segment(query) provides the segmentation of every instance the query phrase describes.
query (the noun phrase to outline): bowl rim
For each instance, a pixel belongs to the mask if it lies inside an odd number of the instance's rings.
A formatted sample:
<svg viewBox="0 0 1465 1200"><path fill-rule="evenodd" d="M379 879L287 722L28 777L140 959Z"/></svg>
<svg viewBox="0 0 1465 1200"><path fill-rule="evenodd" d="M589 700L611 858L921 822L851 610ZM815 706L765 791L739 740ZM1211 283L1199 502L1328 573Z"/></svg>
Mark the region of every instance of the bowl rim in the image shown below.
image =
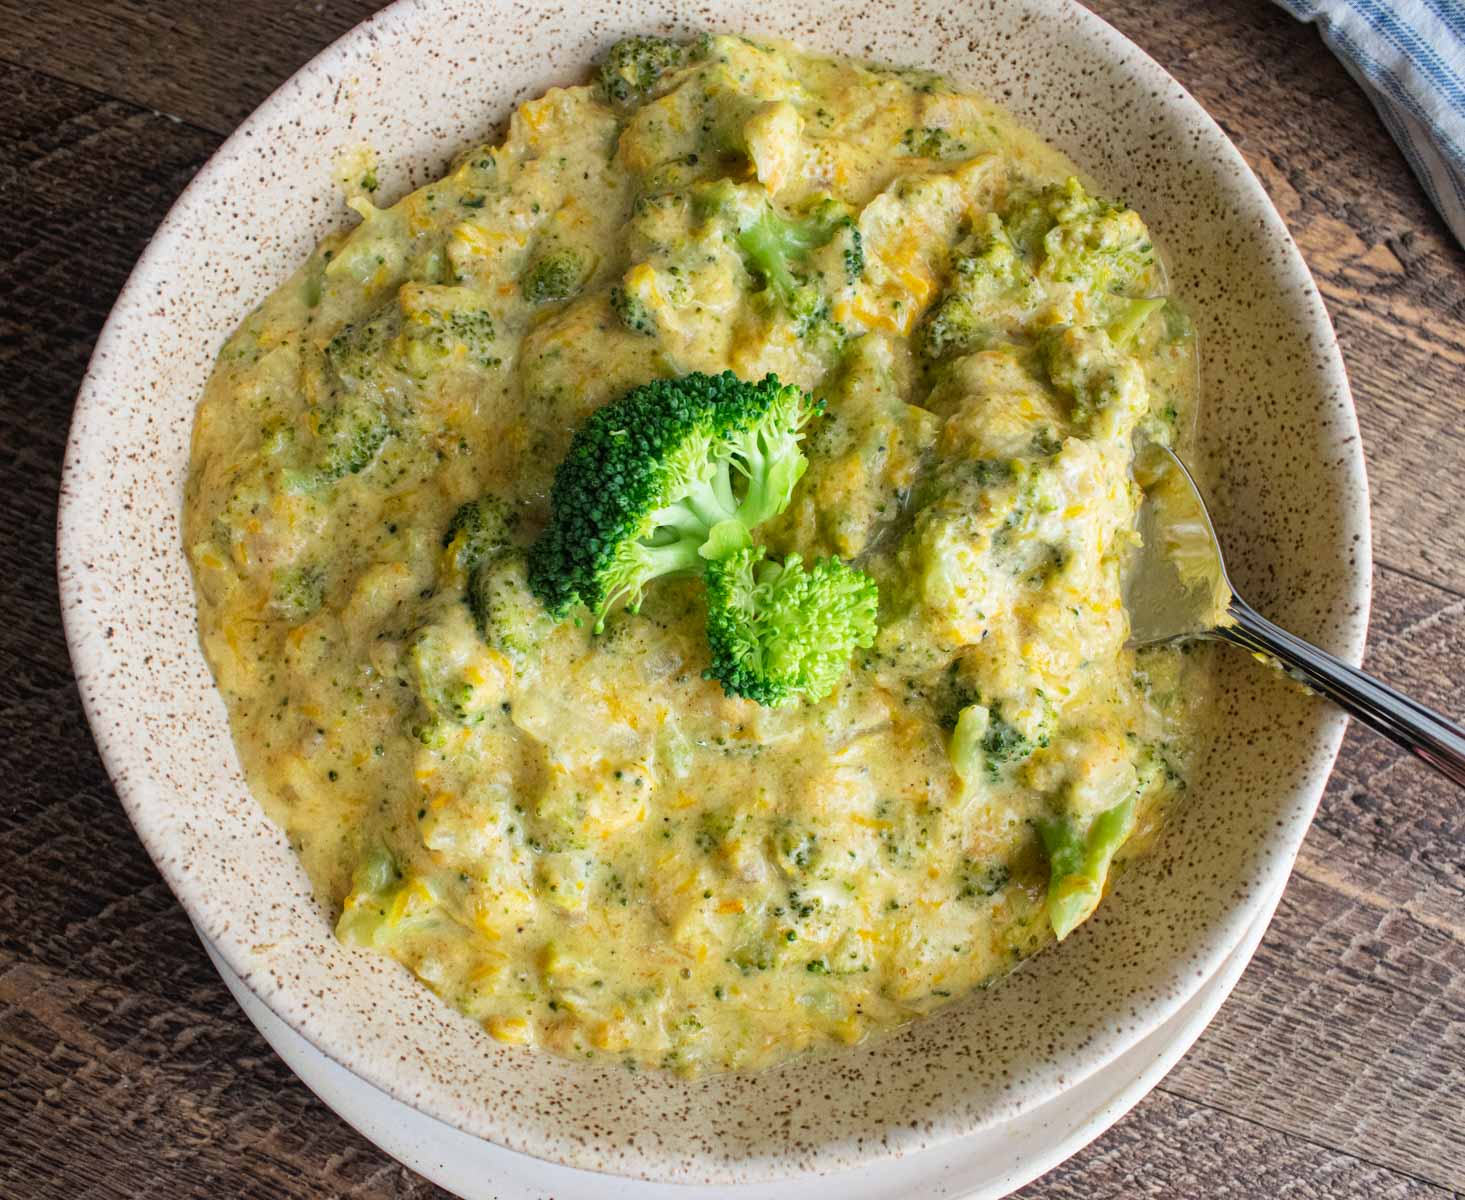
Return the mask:
<svg viewBox="0 0 1465 1200"><path fill-rule="evenodd" d="M331 76L370 46L379 30L420 23L436 6L429 0L395 0L339 36L285 80L218 146L168 210L121 289L91 354L75 403L63 462L58 504L56 554L62 623L75 677L91 684L77 689L97 748L122 806L152 860L193 923L202 931L216 926L194 879L180 870L167 842L168 830L150 811L150 799L122 765L120 737L106 722L107 688L96 686L106 637L100 617L79 600L86 574L71 531L84 525L86 493L66 486L86 446L86 418L104 405L109 361L118 347L124 314L145 304L147 291L174 244L176 229L214 179L254 136L304 93L306 84ZM1372 545L1369 491L1355 408L1334 329L1309 268L1266 191L1228 135L1196 99L1149 54L1078 0L1019 0L1029 6L1073 9L1081 32L1143 82L1156 87L1162 106L1177 110L1211 136L1216 153L1237 172L1239 184L1251 195L1265 230L1297 276L1298 289L1310 295L1311 334L1320 351L1319 374L1337 399L1342 444L1338 475L1349 482L1352 502L1338 508L1356 536L1348 610L1340 614L1335 653L1352 664L1361 664L1372 597ZM1141 1022L1083 1068L1067 1073L1050 1095L1032 1097L994 1119L1006 1120L1087 1078L1185 1006L1240 942L1261 906L1286 883L1341 746L1348 718L1336 709L1321 718L1313 752L1298 771L1297 806L1289 831L1278 830L1287 852L1269 856L1250 900L1227 914L1189 983L1152 1004ZM369 1057L345 1053L255 982L261 970L244 939L231 935L211 938L215 949L247 988L280 1019L328 1058L390 1095L435 1118L462 1127L450 1107L409 1092ZM536 1157L609 1173L619 1173L576 1155L572 1146L510 1146ZM850 1151L860 1161L904 1153L904 1146L892 1145ZM966 1129L939 1129L923 1143L930 1146L982 1126L975 1123ZM774 1177L755 1171L749 1178Z"/></svg>
<svg viewBox="0 0 1465 1200"><path fill-rule="evenodd" d="M1100 1137L1134 1108L1195 1044L1244 974L1282 898L1280 890L1262 906L1235 949L1179 1012L1076 1087L1104 1089L1103 1097L1078 1120L1064 1122L1073 1093L1069 1088L985 1136L1009 1136L1015 1127L1039 1121L1049 1139L1041 1151L959 1193L962 1200L1000 1200L1053 1170ZM487 1146L489 1157L465 1161L458 1152L458 1139L472 1136L414 1108L399 1114L391 1106L402 1103L325 1056L313 1062L308 1053L317 1048L284 1022L227 966L202 931L195 930L201 944L249 1020L298 1077L346 1122L391 1155L457 1196L454 1186L469 1171L476 1188L463 1194L466 1200L484 1200L500 1177L494 1166L507 1170L515 1151L475 1138L474 1149ZM877 1160L811 1180L783 1179L710 1189L717 1197L745 1190L758 1200L787 1200L796 1188L808 1200L837 1200L858 1182L865 1197L871 1192L863 1173L887 1166L885 1160ZM949 1188L972 1185L964 1165L983 1150L958 1148L957 1139L930 1147L929 1155L941 1155L940 1176ZM537 1188L536 1195L573 1194L569 1189L591 1181L558 1178L531 1167L513 1173L513 1186ZM443 1125L446 1142L432 1142L424 1151L411 1140L425 1122L430 1137ZM676 1185L656 1181L646 1195L665 1200ZM881 1200L911 1195L904 1181L899 1190L882 1184ZM415 1117L417 1126L398 1130L395 1122ZM922 1177L927 1184L938 1172L927 1165ZM575 1169L547 1161L549 1172ZM344 1072L338 1088L330 1073L333 1068ZM574 1193L582 1200L599 1200L592 1194ZM911 1162L923 1167L920 1150Z"/></svg>

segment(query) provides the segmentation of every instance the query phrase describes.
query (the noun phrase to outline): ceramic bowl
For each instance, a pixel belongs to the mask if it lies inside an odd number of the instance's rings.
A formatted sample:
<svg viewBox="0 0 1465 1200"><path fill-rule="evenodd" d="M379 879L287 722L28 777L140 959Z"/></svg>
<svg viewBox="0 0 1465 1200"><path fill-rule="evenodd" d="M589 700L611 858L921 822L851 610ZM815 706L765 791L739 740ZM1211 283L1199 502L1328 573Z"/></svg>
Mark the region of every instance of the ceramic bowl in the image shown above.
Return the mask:
<svg viewBox="0 0 1465 1200"><path fill-rule="evenodd" d="M877 1158L860 1166L828 1174L695 1188L695 1200L980 1200L1000 1200L1082 1149L1128 1112L1186 1052L1218 1010L1247 965L1280 897L1274 894L1231 955L1176 1014L1086 1079L1010 1120L902 1157ZM373 1143L462 1200L546 1200L547 1196L580 1200L689 1200L687 1187L585 1171L518 1154L434 1120L386 1095L324 1056L278 1018L244 986L206 941L202 943L236 1001L268 1042L312 1092Z"/></svg>
<svg viewBox="0 0 1465 1200"><path fill-rule="evenodd" d="M494 1042L386 959L340 948L288 845L245 789L219 698L198 645L192 587L179 539L179 513L194 408L220 342L325 232L347 220L329 177L336 152L367 137L380 151L388 196L433 177L459 147L493 132L516 101L581 77L596 52L624 32L717 28L794 39L814 48L936 68L987 93L1074 157L1104 191L1137 206L1172 257L1174 287L1194 311L1203 350L1205 406L1196 458L1215 491L1217 518L1240 585L1253 602L1290 627L1356 662L1365 630L1370 570L1366 486L1354 415L1332 329L1305 266L1257 181L1217 126L1151 59L1087 11L1061 0L984 0L953 11L946 0L806 0L788 6L741 0L710 6L655 0L580 7L541 0L403 0L339 41L283 86L223 146L177 202L129 281L100 339L77 404L62 484L59 567L66 629L84 705L117 791L147 849L195 922L249 989L325 1054L403 1102L474 1135L563 1164L663 1181L761 1181L912 1152L1011 1118L1072 1087L1165 1024L1228 956L1290 870L1340 741L1344 719L1237 654L1217 656L1220 691L1207 757L1159 847L1078 934L1004 983L873 1044L755 1076L681 1079L581 1065Z"/></svg>

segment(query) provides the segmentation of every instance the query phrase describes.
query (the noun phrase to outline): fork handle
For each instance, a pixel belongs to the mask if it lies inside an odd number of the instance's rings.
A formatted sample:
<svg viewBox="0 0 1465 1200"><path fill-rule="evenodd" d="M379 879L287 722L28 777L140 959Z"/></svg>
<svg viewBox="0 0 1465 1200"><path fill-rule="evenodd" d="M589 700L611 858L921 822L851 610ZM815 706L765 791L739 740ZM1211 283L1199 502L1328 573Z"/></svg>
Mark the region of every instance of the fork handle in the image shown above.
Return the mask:
<svg viewBox="0 0 1465 1200"><path fill-rule="evenodd" d="M1465 789L1465 729L1304 640L1277 626L1234 597L1227 611L1234 623L1216 630L1216 637L1277 660L1290 676L1329 699L1375 731L1395 742L1457 785Z"/></svg>

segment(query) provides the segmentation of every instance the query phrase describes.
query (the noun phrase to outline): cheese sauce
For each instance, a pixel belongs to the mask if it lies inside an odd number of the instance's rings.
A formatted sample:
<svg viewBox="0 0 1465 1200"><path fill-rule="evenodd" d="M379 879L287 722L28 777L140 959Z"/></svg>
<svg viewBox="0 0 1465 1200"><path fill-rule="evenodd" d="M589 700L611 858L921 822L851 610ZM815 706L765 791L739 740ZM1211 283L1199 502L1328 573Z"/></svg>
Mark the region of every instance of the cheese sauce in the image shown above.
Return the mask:
<svg viewBox="0 0 1465 1200"><path fill-rule="evenodd" d="M768 1065L812 1044L861 1041L996 978L1089 915L1110 866L1143 848L1182 777L1205 675L1176 651L1129 652L1120 583L1139 500L1131 469L1136 435L1169 442L1188 419L1195 375L1193 340L1139 216L1088 196L1069 163L989 103L930 75L807 55L793 47L718 36L681 49L638 44L593 86L554 90L515 111L502 144L469 150L446 177L383 209L367 152L340 167L359 225L329 238L227 341L197 414L184 517L202 635L252 788L288 836L348 944L388 953L502 1042L532 1043L569 1056L693 1071ZM708 682L700 582L659 580L641 612L552 624L527 591L514 556L495 585L512 621L486 641L462 602L464 579L447 526L462 503L495 495L524 545L543 527L553 472L577 425L598 406L648 379L727 369L752 380L772 371L826 402L804 443L811 463L787 511L755 534L776 553L851 559L881 585L880 635L827 700L765 709ZM790 250L785 279L734 234L729 209L765 203L790 223L833 200L847 214L820 243Z"/></svg>

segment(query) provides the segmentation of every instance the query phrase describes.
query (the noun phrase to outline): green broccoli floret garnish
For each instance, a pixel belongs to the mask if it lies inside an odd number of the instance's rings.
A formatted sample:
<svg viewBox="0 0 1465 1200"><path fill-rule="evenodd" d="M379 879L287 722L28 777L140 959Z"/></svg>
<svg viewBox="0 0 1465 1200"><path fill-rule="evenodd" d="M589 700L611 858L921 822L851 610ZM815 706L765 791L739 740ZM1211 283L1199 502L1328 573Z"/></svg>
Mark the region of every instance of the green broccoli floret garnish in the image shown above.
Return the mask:
<svg viewBox="0 0 1465 1200"><path fill-rule="evenodd" d="M695 374L646 384L596 411L575 435L553 481L551 521L529 553L529 585L557 619L580 601L592 610L598 632L610 607L620 602L637 610L647 585L658 576L699 571L704 560L748 543L748 531L785 509L807 463L798 442L817 407L808 395L770 375L755 385L726 372L718 376Z"/></svg>
<svg viewBox="0 0 1465 1200"><path fill-rule="evenodd" d="M837 559L823 558L806 571L798 555L790 555L782 566L764 559L763 547L746 546L706 565L708 611L707 630L712 662L705 675L722 683L725 693L774 707L802 697L815 702L827 696L846 672L852 651L872 645L876 630L878 591L874 580Z"/></svg>
<svg viewBox="0 0 1465 1200"><path fill-rule="evenodd" d="M610 306L619 318L623 326L633 332L646 336L654 336L658 331L658 326L654 316L641 300L621 287L612 287L609 298Z"/></svg>
<svg viewBox="0 0 1465 1200"><path fill-rule="evenodd" d="M757 276L779 306L798 321L807 323L824 301L818 290L799 279L792 269L812 251L828 243L839 228L851 223L847 207L829 197L819 199L800 217L783 216L763 196L723 179L701 190L699 200L706 212L730 222L736 243L750 272ZM863 270L863 246L860 240L858 262Z"/></svg>
<svg viewBox="0 0 1465 1200"><path fill-rule="evenodd" d="M591 273L591 264L584 252L574 247L561 245L552 247L535 258L521 279L521 293L527 302L538 304L567 299L579 292Z"/></svg>
<svg viewBox="0 0 1465 1200"><path fill-rule="evenodd" d="M318 566L308 565L299 567L278 569L273 572L271 583L270 608L283 619L293 625L311 616L323 603L325 587L325 574Z"/></svg>
<svg viewBox="0 0 1465 1200"><path fill-rule="evenodd" d="M663 76L702 58L706 54L707 42L705 38L686 43L654 36L633 36L614 44L601 61L596 72L596 80L601 94L608 103L623 108L634 107L646 101Z"/></svg>

